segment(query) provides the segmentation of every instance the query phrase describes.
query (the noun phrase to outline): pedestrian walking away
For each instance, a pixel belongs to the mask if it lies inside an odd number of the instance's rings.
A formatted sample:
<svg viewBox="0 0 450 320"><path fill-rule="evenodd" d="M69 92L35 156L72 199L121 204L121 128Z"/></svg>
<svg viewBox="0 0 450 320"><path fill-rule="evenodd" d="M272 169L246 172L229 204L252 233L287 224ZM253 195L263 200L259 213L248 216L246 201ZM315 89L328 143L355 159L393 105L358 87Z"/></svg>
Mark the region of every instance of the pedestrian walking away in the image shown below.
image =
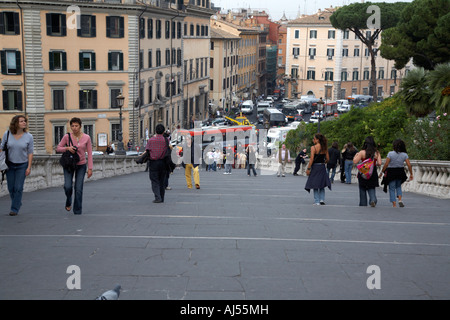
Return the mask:
<svg viewBox="0 0 450 320"><path fill-rule="evenodd" d="M306 162L305 159L307 155L306 154L306 148L299 152L295 160L295 166L293 174L294 176L298 176L298 171L300 170L301 166L304 166ZM302 170L304 170L303 168Z"/></svg>
<svg viewBox="0 0 450 320"><path fill-rule="evenodd" d="M15 115L12 119L8 130L4 133L0 147L0 152L5 151L5 161L8 167L6 172L7 186L11 201L9 216L15 216L19 213L22 203L23 190L26 177L30 175L32 162L33 158L34 144L33 136L27 132L27 118L23 115Z"/></svg>
<svg viewBox="0 0 450 320"><path fill-rule="evenodd" d="M331 175L330 179L331 183L334 183L334 176L335 178L337 164L340 163L340 152L338 148L338 142L334 141L336 142L333 142L332 146L328 151L330 160L327 163L327 172L328 176L330 176L330 172L331 170Z"/></svg>
<svg viewBox="0 0 450 320"><path fill-rule="evenodd" d="M314 145L311 148L311 153L309 162L307 167L306 172L308 179L305 186L306 191L310 192L310 189L313 189L314 195L314 205L325 205L325 187L328 187L331 191L331 183L329 178L327 174L325 164L329 161L329 157L327 145L327 139L322 134L318 133L314 135L313 142Z"/></svg>
<svg viewBox="0 0 450 320"><path fill-rule="evenodd" d="M192 174L193 176L196 189L200 189L200 185L199 166L202 160L202 151L200 145L192 143L192 137L189 135L187 135L182 150L182 156L183 158L182 165L185 169L185 176L188 189L193 189L192 180Z"/></svg>
<svg viewBox="0 0 450 320"><path fill-rule="evenodd" d="M285 144L283 144L281 149L279 149L277 156L279 165L278 168L277 177L281 177L279 176L285 177L285 171L286 163L291 163L290 152L288 149L287 150Z"/></svg>
<svg viewBox="0 0 450 320"><path fill-rule="evenodd" d="M248 145L246 149L247 159L247 175L250 176L251 176L251 171L249 170L252 170L254 176L256 177L257 175L255 168L256 160L256 154L255 149L253 145Z"/></svg>
<svg viewBox="0 0 450 320"><path fill-rule="evenodd" d="M342 152L343 158L345 162L344 161L345 179L345 183L347 184L351 184L352 172L353 164L353 160L355 156L358 151L354 146L352 142L347 142L346 147Z"/></svg>
<svg viewBox="0 0 450 320"><path fill-rule="evenodd" d="M84 179L87 170L87 177L90 178L92 176L93 170L92 143L89 135L81 132L82 122L80 118L74 117L69 122L72 133L65 134L56 148L56 151L61 153L67 151L78 154L80 160L76 165L76 170L71 170L64 168L64 189L66 197L65 207L66 211L71 211L72 207L72 196L74 192L73 207L73 213L78 215L82 213L82 203L83 195ZM87 154L88 159L86 162L86 155ZM71 144L69 140L73 141ZM75 176L75 183L73 181Z"/></svg>
<svg viewBox="0 0 450 320"><path fill-rule="evenodd" d="M377 166L381 166L382 162L380 153L377 150L375 142L372 136L368 136L365 140L361 151L356 154L353 160L354 165L364 161L367 159L373 159L375 163L374 164L373 171L368 179L363 177L359 171L357 177L358 181L360 201L358 206L367 206L367 193L369 196L369 203L371 207L375 207L377 203L376 190L375 188L379 186L377 170Z"/></svg>
<svg viewBox="0 0 450 320"><path fill-rule="evenodd" d="M225 157L226 155L225 162L225 170L224 174L228 174L227 175L231 174L232 169L232 165L234 162L234 150L229 143L226 149L226 152Z"/></svg>
<svg viewBox="0 0 450 320"><path fill-rule="evenodd" d="M152 192L154 193L154 198L153 203L162 203L164 202L167 179L167 172L168 168L164 159L168 147L167 140L164 136L165 128L162 124L158 124L155 129L156 134L148 140L146 147L146 151L149 155L149 176L151 183Z"/></svg>
<svg viewBox="0 0 450 320"><path fill-rule="evenodd" d="M412 167L406 150L406 146L403 140L398 139L393 142L393 150L388 153L385 163L380 173L380 177L384 176L382 183L384 186L383 192L387 192L387 186L389 186L389 193L390 201L393 205L393 207L397 207L397 198L399 207L404 207L401 184L407 180L407 178L404 167L405 162L407 166L410 174L409 180L412 181L413 177Z"/></svg>

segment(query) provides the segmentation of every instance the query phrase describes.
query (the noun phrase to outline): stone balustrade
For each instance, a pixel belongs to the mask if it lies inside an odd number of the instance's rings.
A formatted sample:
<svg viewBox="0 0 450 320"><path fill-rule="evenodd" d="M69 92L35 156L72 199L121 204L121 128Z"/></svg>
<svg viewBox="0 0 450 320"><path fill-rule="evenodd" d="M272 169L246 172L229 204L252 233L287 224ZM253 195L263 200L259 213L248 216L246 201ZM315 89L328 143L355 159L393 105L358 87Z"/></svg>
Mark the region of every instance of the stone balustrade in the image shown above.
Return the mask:
<svg viewBox="0 0 450 320"><path fill-rule="evenodd" d="M414 179L411 181L406 181L402 186L402 190L408 192L412 192L434 197L444 199L450 199L450 161L437 161L411 160ZM278 160L272 157L268 158L258 157L256 167L263 170L276 171L278 170ZM290 174L293 172L295 165L294 161L286 164L286 172ZM358 171L355 166L353 166L352 173L352 183L357 183L357 175ZM305 175L304 168L302 168L297 174ZM334 181L339 181L339 175L336 176Z"/></svg>
<svg viewBox="0 0 450 320"><path fill-rule="evenodd" d="M62 187L64 183L64 179L63 170L59 163L60 155L35 155L33 158L32 170L30 175L25 179L24 191L28 192L51 187ZM93 159L94 164L93 169L93 176L89 179L85 178L85 181L96 180L134 172L143 171L146 165L139 165L134 161L135 157L129 156L94 156ZM8 194L7 187L6 178L0 190L0 197Z"/></svg>
<svg viewBox="0 0 450 320"><path fill-rule="evenodd" d="M411 160L414 176L414 180L405 182L402 187L404 191L417 193L443 199L450 199L450 161L425 161ZM32 172L26 179L24 188L26 192L53 187L62 187L64 182L63 170L59 163L60 155L35 155L33 161ZM143 171L145 165L139 165L134 162L135 157L127 156L94 156L94 161L93 176L88 180L94 180L141 171ZM276 172L278 168L278 163L276 159L272 157L264 157L258 156L256 167L259 169ZM295 165L294 161L286 164L286 174L292 174ZM0 197L8 194L5 180L0 190ZM352 171L352 183L357 183L357 170L355 165ZM304 166L299 172L299 174L305 175ZM339 181L338 176L334 180Z"/></svg>

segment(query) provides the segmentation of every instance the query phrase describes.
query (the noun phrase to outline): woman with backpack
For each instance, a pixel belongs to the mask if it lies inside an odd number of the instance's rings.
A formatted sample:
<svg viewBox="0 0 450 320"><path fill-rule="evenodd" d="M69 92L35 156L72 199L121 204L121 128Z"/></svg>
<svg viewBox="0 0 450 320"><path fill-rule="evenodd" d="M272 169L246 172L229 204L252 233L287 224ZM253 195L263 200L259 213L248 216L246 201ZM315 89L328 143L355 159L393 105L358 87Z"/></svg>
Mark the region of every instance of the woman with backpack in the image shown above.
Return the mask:
<svg viewBox="0 0 450 320"><path fill-rule="evenodd" d="M396 198L398 199L398 203L400 207L404 207L402 199L402 191L401 186L407 179L404 167L404 163L406 162L410 175L409 180L413 180L413 176L412 167L408 157L405 144L403 140L398 139L393 142L393 151L390 151L387 156L386 161L380 174L380 178L385 172L385 178L386 182L389 186L390 201L393 205L393 207L396 207Z"/></svg>
<svg viewBox="0 0 450 320"><path fill-rule="evenodd" d="M380 153L377 150L375 142L372 136L368 136L365 140L361 151L356 154L353 160L353 164L358 164L360 161L363 162L368 159L372 159L372 167L371 174L362 174L359 171L357 177L358 178L359 190L360 199L359 206L367 206L367 193L369 196L369 203L371 207L375 207L377 202L376 193L375 188L379 186L377 170L377 166L381 166L382 162Z"/></svg>

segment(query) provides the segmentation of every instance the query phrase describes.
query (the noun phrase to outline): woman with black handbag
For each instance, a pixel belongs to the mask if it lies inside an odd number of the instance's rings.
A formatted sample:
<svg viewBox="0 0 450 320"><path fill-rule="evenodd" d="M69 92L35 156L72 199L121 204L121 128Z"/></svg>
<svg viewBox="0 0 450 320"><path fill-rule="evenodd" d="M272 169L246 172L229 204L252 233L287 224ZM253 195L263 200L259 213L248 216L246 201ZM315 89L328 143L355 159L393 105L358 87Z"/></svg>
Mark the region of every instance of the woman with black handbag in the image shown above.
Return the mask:
<svg viewBox="0 0 450 320"><path fill-rule="evenodd" d="M71 211L72 207L73 179L75 175L75 182L74 186L75 192L73 212L75 214L82 214L82 203L84 179L87 169L87 176L89 179L92 175L93 166L92 147L90 136L81 132L82 123L80 118L72 118L70 121L70 125L72 132L65 135L57 146L56 151L61 152L69 151L73 154L78 153L80 161L76 164L76 168L72 170L64 167L64 187L66 198L66 202L65 207L66 211ZM86 152L88 160L86 160Z"/></svg>
<svg viewBox="0 0 450 320"><path fill-rule="evenodd" d="M6 163L8 167L6 174L8 189L11 199L10 216L16 216L18 213L22 204L22 198L25 179L31 172L31 167L33 156L34 145L33 136L27 132L27 120L25 116L21 115L15 115L10 122L9 130L5 132L0 149L0 153L3 149L6 154Z"/></svg>

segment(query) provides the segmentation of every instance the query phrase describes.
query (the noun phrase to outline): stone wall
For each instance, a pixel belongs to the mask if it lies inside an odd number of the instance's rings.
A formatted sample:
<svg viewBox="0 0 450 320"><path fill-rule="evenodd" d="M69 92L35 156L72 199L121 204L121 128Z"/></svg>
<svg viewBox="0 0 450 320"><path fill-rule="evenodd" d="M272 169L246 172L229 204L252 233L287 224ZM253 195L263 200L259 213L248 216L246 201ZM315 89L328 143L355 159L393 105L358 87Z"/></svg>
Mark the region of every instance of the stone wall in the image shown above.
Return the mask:
<svg viewBox="0 0 450 320"><path fill-rule="evenodd" d="M402 186L402 191L412 192L434 197L444 199L450 199L450 161L427 161L411 160L411 164L413 169L414 180L405 182ZM257 163L257 168L270 171L277 171L278 167L278 161L274 158L265 158L259 157ZM294 160L286 165L286 173L292 174L295 166ZM353 166L352 173L352 183L357 183L357 171L356 166ZM303 167L298 173L302 175L305 175ZM339 174L336 175L335 181L339 182Z"/></svg>
<svg viewBox="0 0 450 320"><path fill-rule="evenodd" d="M33 158L32 170L30 175L26 178L24 188L25 192L35 191L35 190L53 187L62 187L64 182L63 170L59 163L60 155L35 155ZM134 160L136 157L118 156L108 156L93 156L94 161L93 174L89 180L96 180L145 170L145 164L141 165L136 164ZM0 191L0 197L8 194L6 180L6 176ZM85 182L87 179L86 175Z"/></svg>

